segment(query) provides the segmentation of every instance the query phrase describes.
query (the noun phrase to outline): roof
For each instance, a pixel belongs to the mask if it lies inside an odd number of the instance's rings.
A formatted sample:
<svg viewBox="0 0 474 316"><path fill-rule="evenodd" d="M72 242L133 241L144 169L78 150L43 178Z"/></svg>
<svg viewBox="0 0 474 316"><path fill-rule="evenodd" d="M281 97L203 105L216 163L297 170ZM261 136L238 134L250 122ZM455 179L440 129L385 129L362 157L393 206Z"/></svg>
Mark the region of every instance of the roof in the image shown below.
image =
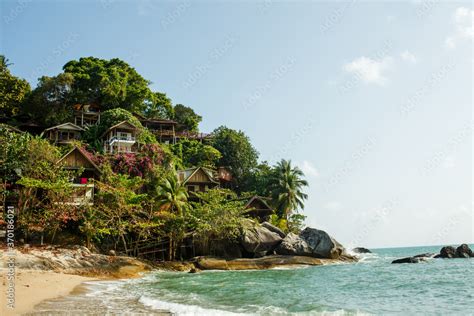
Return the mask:
<svg viewBox="0 0 474 316"><path fill-rule="evenodd" d="M77 150L98 172L98 173L102 173L101 169L90 159L88 155L84 153L84 151L80 148L76 146L74 148L67 153L57 161L58 164L62 162L64 159L75 151Z"/></svg>
<svg viewBox="0 0 474 316"><path fill-rule="evenodd" d="M141 121L154 123L169 124L175 125L178 124L176 121L166 119L150 118L146 118L146 117L142 115L137 113L134 113L132 114L136 117Z"/></svg>
<svg viewBox="0 0 474 316"><path fill-rule="evenodd" d="M84 131L86 130L81 127L69 122L58 125L45 129L45 131L48 131L56 129L72 130L79 131Z"/></svg>
<svg viewBox="0 0 474 316"><path fill-rule="evenodd" d="M116 128L121 127L121 125L129 125L129 129L132 130L134 130L139 129L136 126L129 122L125 120L113 126L112 126L105 131L101 136L102 137L108 133L110 131Z"/></svg>
<svg viewBox="0 0 474 316"><path fill-rule="evenodd" d="M214 183L219 184L219 182L214 179L214 176L211 170L207 168L201 167L196 167L192 168L181 170L178 171L178 175L184 174L184 179L182 183L184 184L188 182L192 177L195 174L200 170L201 170L206 174L210 181Z"/></svg>
<svg viewBox="0 0 474 316"><path fill-rule="evenodd" d="M274 210L267 204L269 203L265 202L269 199L264 197L263 197L256 195L252 197L251 197L247 203L246 202L245 208L249 208L251 204L255 201L259 201L260 202L266 207L270 210Z"/></svg>

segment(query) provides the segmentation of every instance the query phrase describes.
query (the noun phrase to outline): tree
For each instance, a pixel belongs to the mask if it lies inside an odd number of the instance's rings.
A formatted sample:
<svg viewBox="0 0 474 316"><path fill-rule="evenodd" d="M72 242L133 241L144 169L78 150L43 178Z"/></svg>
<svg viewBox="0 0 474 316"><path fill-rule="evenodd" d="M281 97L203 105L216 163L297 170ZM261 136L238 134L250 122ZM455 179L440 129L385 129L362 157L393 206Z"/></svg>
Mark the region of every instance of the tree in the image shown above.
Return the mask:
<svg viewBox="0 0 474 316"><path fill-rule="evenodd" d="M237 195L233 191L222 189L213 189L200 193L196 193L201 202L193 202L193 208L189 211L188 221L191 229L195 235L200 241L205 243L211 239L226 239L230 241L236 240L241 234L242 222L245 218L243 214L246 212L245 205L245 201L237 199Z"/></svg>
<svg viewBox="0 0 474 316"><path fill-rule="evenodd" d="M196 140L182 139L178 143L171 145L171 149L174 154L182 160L183 167L186 168L197 166L208 167L215 167L218 162L222 156L218 150L213 147L209 145L204 144Z"/></svg>
<svg viewBox="0 0 474 316"><path fill-rule="evenodd" d="M271 166L265 161L264 161L251 170L251 171L243 180L242 186L242 190L248 192L252 192L260 196L270 196L269 187L270 181L273 174L273 170Z"/></svg>
<svg viewBox="0 0 474 316"><path fill-rule="evenodd" d="M147 194L140 193L140 189L143 184L143 180L138 177L131 177L127 175L118 174L114 174L111 170L110 166L104 165L103 170L102 180L96 182L98 190L95 203L96 209L100 218L105 219L100 223L105 226L99 227L97 233L108 234L121 240L125 251L128 251L127 235L132 233L137 222L140 222L140 218L143 213L143 205L147 198Z"/></svg>
<svg viewBox="0 0 474 316"><path fill-rule="evenodd" d="M165 93L154 92L151 98L150 103L144 111L144 115L149 118L168 119L173 119L174 115L174 110L171 99L167 97Z"/></svg>
<svg viewBox="0 0 474 316"><path fill-rule="evenodd" d="M77 60L71 60L63 66L64 73L70 74L74 77L73 94L73 99L75 103L86 104L94 103L100 105L103 111L104 110L120 107L132 111L142 113L152 97L151 90L149 89L150 81L145 79L132 67L125 62L117 58L108 60L91 57L84 57Z"/></svg>
<svg viewBox="0 0 474 316"><path fill-rule="evenodd" d="M30 85L25 79L21 79L17 77L13 76L8 68L11 64L8 63L8 59L3 55L0 55L0 118L8 118L15 115L19 113L21 105L30 91Z"/></svg>
<svg viewBox="0 0 474 316"><path fill-rule="evenodd" d="M222 126L213 131L213 137L212 146L218 150L222 155L222 157L219 161L219 166L224 166L229 168L234 178L234 186L238 191L242 191L243 187L243 182L245 178L257 165L258 153L251 143L249 139L242 131L238 131Z"/></svg>
<svg viewBox="0 0 474 316"><path fill-rule="evenodd" d="M199 132L199 124L202 120L202 117L196 113L195 113L193 109L185 106L181 104L177 104L174 108L174 118L179 124L178 130L180 131Z"/></svg>
<svg viewBox="0 0 474 316"><path fill-rule="evenodd" d="M304 200L306 200L308 196L302 191L304 187L308 186L308 182L303 179L304 174L298 167L294 167L291 165L291 161L281 160L274 168L270 183L271 196L279 218L282 218L287 220L292 213L299 208L304 209Z"/></svg>
<svg viewBox="0 0 474 316"><path fill-rule="evenodd" d="M48 127L63 123L72 120L73 111L72 108L72 100L71 91L74 80L70 74L61 74L55 77L50 77L44 76L39 79L38 85L31 93L23 108L23 112L32 116L34 120L44 127Z"/></svg>
<svg viewBox="0 0 474 316"><path fill-rule="evenodd" d="M176 245L180 243L184 237L185 229L185 224L184 219L185 211L189 209L188 198L188 194L186 188L179 181L176 173L171 173L166 176L161 184L157 187L156 198L156 205L168 231L169 241L169 251L168 256L169 260L173 260L175 256Z"/></svg>

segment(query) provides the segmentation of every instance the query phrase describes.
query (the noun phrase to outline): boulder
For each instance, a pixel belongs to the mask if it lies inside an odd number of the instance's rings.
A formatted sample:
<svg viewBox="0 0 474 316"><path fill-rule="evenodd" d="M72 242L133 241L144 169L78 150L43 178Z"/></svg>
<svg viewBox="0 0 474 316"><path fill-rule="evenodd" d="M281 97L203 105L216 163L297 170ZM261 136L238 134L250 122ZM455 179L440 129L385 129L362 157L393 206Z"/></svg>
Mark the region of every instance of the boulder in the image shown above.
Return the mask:
<svg viewBox="0 0 474 316"><path fill-rule="evenodd" d="M276 252L277 254L282 255L305 256L312 256L312 251L306 242L306 241L297 235L290 232L283 240L281 244L277 247Z"/></svg>
<svg viewBox="0 0 474 316"><path fill-rule="evenodd" d="M273 232L266 228L259 225L251 225L243 229L241 240L240 242L245 251L249 253L256 254L259 256L263 253L269 252L273 250L282 242L283 238L278 235L277 233Z"/></svg>
<svg viewBox="0 0 474 316"><path fill-rule="evenodd" d="M440 257L443 258L455 258L456 256L456 250L454 247L450 246L445 246L447 247L443 247L440 251Z"/></svg>
<svg viewBox="0 0 474 316"><path fill-rule="evenodd" d="M299 235L307 244L311 248L312 256L319 258L338 259L345 251L344 247L338 242L328 234L324 231L308 227L303 230Z"/></svg>
<svg viewBox="0 0 474 316"><path fill-rule="evenodd" d="M431 253L423 253L425 254L420 254L412 257L408 257L392 261L392 264L411 263L416 263L425 262L429 259L435 257L435 254Z"/></svg>
<svg viewBox="0 0 474 316"><path fill-rule="evenodd" d="M369 249L361 247L357 247L353 249L352 248L352 252L361 254L364 253L372 253Z"/></svg>
<svg viewBox="0 0 474 316"><path fill-rule="evenodd" d="M473 252L467 244L463 244L457 248L456 251L456 257L461 258L469 258L474 256Z"/></svg>
<svg viewBox="0 0 474 316"><path fill-rule="evenodd" d="M342 262L338 260L326 259L322 259L303 256L280 256L268 256L261 258L251 259L247 258L228 260L212 257L200 257L196 258L194 263L198 269L203 270L256 270L269 269L284 266L297 266L337 264Z"/></svg>
<svg viewBox="0 0 474 316"><path fill-rule="evenodd" d="M268 222L264 222L260 225L263 227L271 231L272 232L277 233L281 238L285 238L286 234L280 229L277 227L273 225Z"/></svg>

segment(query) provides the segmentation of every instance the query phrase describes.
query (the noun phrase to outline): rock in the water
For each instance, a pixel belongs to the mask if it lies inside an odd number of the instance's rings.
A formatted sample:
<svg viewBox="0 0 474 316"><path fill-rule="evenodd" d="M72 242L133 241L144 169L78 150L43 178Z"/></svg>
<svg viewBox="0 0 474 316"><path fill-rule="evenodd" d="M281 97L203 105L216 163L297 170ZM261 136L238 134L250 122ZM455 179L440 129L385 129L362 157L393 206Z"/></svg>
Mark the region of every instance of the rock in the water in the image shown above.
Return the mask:
<svg viewBox="0 0 474 316"><path fill-rule="evenodd" d="M405 258L399 259L392 261L392 264L412 263L418 263L426 261L426 258L420 257L409 257Z"/></svg>
<svg viewBox="0 0 474 316"><path fill-rule="evenodd" d="M440 251L440 257L443 258L455 258L456 256L456 250L454 247L450 246L445 246L447 247L443 247Z"/></svg>
<svg viewBox="0 0 474 316"><path fill-rule="evenodd" d="M321 258L338 259L344 252L344 247L338 242L328 234L324 231L308 227L301 232L300 236L307 244L311 248L312 256Z"/></svg>
<svg viewBox="0 0 474 316"><path fill-rule="evenodd" d="M308 256L312 256L312 251L306 242L306 241L301 238L297 235L290 232L283 240L276 250L277 254L281 255L285 255Z"/></svg>
<svg viewBox="0 0 474 316"><path fill-rule="evenodd" d="M473 252L469 247L467 244L463 244L457 248L456 251L456 257L461 258L469 258L474 256Z"/></svg>
<svg viewBox="0 0 474 316"><path fill-rule="evenodd" d="M285 238L286 234L280 229L277 227L273 225L268 222L264 222L260 225L263 227L271 231L272 232L277 233L281 238Z"/></svg>
<svg viewBox="0 0 474 316"><path fill-rule="evenodd" d="M280 266L289 266L312 265L320 265L341 263L341 260L323 259L300 256L267 256L262 258L252 259L247 258L243 259L225 260L220 258L202 257L195 258L195 265L202 270L255 270L268 269Z"/></svg>
<svg viewBox="0 0 474 316"><path fill-rule="evenodd" d="M420 254L412 257L408 257L392 261L392 264L411 263L416 263L425 262L428 260L426 259L432 258L436 255L432 253L423 253L425 254Z"/></svg>
<svg viewBox="0 0 474 316"><path fill-rule="evenodd" d="M274 250L281 242L283 240L278 234L271 231L266 228L259 225L253 225L252 227L244 229L242 234L241 243L242 247L249 253L257 254Z"/></svg>
<svg viewBox="0 0 474 316"><path fill-rule="evenodd" d="M372 253L369 249L361 247L357 247L351 250L355 253Z"/></svg>

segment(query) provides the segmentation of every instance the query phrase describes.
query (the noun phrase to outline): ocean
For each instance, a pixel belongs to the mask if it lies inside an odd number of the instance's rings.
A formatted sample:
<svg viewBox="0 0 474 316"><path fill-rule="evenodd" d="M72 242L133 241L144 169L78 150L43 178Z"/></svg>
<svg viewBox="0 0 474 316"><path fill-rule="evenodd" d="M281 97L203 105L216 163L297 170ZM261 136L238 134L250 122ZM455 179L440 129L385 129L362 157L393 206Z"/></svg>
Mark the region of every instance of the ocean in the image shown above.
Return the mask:
<svg viewBox="0 0 474 316"><path fill-rule="evenodd" d="M128 314L137 313L150 314L168 311L175 315L355 315L388 314L412 315L423 314L473 315L474 291L474 259L432 259L425 263L411 264L391 264L391 260L428 252L438 253L442 246L401 248L375 249L372 254L363 254L359 263L252 271L207 271L195 274L170 272L152 272L139 279L120 281L90 282L85 285L86 292L42 303L37 308L38 314L59 314L63 311L80 314Z"/></svg>

